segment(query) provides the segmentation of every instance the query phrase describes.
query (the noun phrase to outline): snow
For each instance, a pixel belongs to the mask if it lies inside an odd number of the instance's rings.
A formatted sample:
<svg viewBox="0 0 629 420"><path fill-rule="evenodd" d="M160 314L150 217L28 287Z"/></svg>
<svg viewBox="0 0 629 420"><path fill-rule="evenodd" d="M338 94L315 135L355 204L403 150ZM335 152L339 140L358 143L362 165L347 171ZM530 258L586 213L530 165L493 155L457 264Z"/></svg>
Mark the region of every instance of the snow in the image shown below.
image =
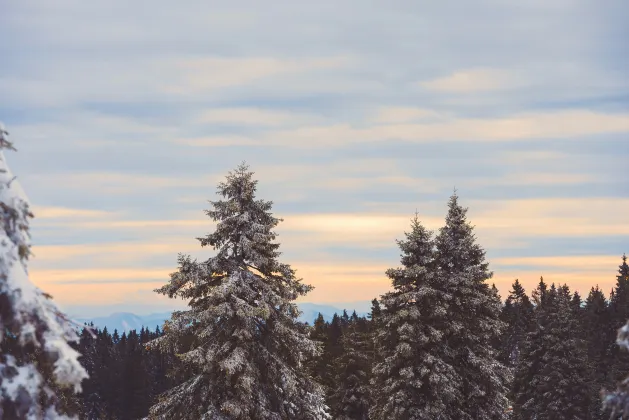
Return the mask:
<svg viewBox="0 0 629 420"><path fill-rule="evenodd" d="M67 320L52 300L31 282L28 276L26 261L30 252L30 238L28 232L28 217L32 217L28 207L28 198L6 163L4 153L0 150L0 210L4 229L0 229L0 293L7 296L12 305L11 311L14 318L14 323L20 326L19 345L31 343L49 353L53 362L53 376L56 383L63 387L70 387L80 393L82 380L87 377L87 373L78 360L79 354L69 346L69 341L78 341L78 337L74 329L74 325ZM38 407L38 396L41 391L50 392L42 375L33 364L18 366L14 357L10 355L6 355L4 364L0 362L0 395L15 402L32 401L31 407L27 419L41 419ZM12 149L5 127L0 122L0 148ZM54 408L47 408L45 419L67 419L71 418L57 412ZM2 372L8 369L18 373L14 376L4 377ZM42 342L38 342L36 336L39 331Z"/></svg>

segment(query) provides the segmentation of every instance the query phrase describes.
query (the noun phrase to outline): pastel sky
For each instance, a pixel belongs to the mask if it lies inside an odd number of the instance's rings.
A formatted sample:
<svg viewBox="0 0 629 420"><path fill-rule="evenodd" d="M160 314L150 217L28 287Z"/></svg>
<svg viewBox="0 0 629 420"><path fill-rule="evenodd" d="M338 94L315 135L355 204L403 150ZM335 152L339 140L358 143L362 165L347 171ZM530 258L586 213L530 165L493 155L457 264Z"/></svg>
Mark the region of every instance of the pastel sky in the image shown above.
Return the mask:
<svg viewBox="0 0 629 420"><path fill-rule="evenodd" d="M140 1L20 0L3 4L0 19L0 115L20 152L7 155L34 207L32 280L65 307L96 311L115 308L143 313L181 305L151 292L168 281L179 251L207 259L212 250L201 249L195 239L213 230L203 211L227 172L246 159L259 180L259 197L275 201L275 214L286 220L277 228L284 260L316 288L304 301L333 303L367 300L387 291L390 284L383 271L400 263L395 239L402 238L416 209L429 229L442 226L448 198L455 186L489 258L495 282L504 297L516 277L530 290L542 274L548 282L564 282L584 294L596 283L609 292L623 252L629 252L629 25L629 4L626 0L432 1L321 0L317 1Z"/></svg>

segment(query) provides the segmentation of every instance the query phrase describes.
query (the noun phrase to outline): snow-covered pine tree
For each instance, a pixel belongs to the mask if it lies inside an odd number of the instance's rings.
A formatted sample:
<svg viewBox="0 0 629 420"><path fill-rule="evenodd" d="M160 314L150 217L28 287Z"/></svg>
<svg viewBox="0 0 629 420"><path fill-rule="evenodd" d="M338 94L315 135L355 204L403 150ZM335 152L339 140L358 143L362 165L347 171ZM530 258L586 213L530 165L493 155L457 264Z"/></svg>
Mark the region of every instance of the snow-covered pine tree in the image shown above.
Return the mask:
<svg viewBox="0 0 629 420"><path fill-rule="evenodd" d="M500 319L501 303L492 292L487 281L492 275L485 260L485 251L476 243L473 227L466 219L467 209L458 204L458 197L455 192L449 200L445 226L441 228L435 239L437 276L445 291L449 293L451 298L447 314L448 332L444 339L455 354L448 356L448 363L455 367L458 378L456 385L461 396L449 409L454 410L453 418L462 419L503 419L508 406L507 389L511 377L509 369L499 362L497 353L493 345L505 327Z"/></svg>
<svg viewBox="0 0 629 420"><path fill-rule="evenodd" d="M577 333L578 327L571 305L571 297L567 288L563 287L557 289L553 283L549 290L544 290L545 284L540 283L537 294L540 298L534 312L534 327L528 335L516 371L514 386L515 399L514 408L514 417L519 420L542 419L555 420L582 420L589 419L589 396L587 364L585 346Z"/></svg>
<svg viewBox="0 0 629 420"><path fill-rule="evenodd" d="M459 401L461 394L457 388L460 379L454 367L443 359L454 356L445 339L445 335L448 330L448 303L451 297L443 291L444 287L434 275L434 249L431 232L421 225L417 215L412 220L410 232L405 234L406 240L396 241L402 252L401 258L402 268L389 269L386 274L392 281L393 291L383 295L381 312L376 318L376 363L373 369L371 419L376 420L398 419L403 420L438 420L453 419L451 407Z"/></svg>
<svg viewBox="0 0 629 420"><path fill-rule="evenodd" d="M371 375L371 368L369 355L370 341L367 331L362 331L357 321L350 323L341 340L343 351L343 355L335 361L336 373L335 382L336 388L330 397L331 412L335 420L369 420L370 396L369 383Z"/></svg>
<svg viewBox="0 0 629 420"><path fill-rule="evenodd" d="M0 124L0 356L0 418L16 420L23 419L72 419L66 393L81 392L81 381L88 376L78 360L79 354L69 345L69 341L79 341L73 326L55 305L50 296L32 284L28 275L27 264L30 253L29 218L33 217L25 194L7 166L3 149L15 150L4 127Z"/></svg>
<svg viewBox="0 0 629 420"><path fill-rule="evenodd" d="M273 230L281 220L271 215L272 202L255 199L257 181L244 163L218 185L218 192L225 200L211 201L212 209L205 212L217 223L216 230L200 240L202 246L213 246L218 253L203 263L184 255L179 255L179 270L171 275L170 282L155 292L189 300L189 310L174 312L171 320L165 323L163 336L149 343L166 349L175 348L181 360L190 367L192 375L180 385L166 392L151 409L149 418L217 420L314 420L328 418L322 390L308 375L303 363L306 357L320 351L319 346L308 337L309 327L298 321L299 311L294 300L310 291L312 287L301 282L291 267L278 261L279 253ZM189 332L194 338L192 345L184 349L178 339Z"/></svg>

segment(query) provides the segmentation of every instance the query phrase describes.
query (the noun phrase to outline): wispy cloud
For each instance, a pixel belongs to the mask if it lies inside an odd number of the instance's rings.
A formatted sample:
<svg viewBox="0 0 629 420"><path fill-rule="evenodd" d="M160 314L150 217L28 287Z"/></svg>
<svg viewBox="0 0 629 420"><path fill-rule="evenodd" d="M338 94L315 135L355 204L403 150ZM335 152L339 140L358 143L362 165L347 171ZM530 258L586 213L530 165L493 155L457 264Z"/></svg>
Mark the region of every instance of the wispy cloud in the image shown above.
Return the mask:
<svg viewBox="0 0 629 420"><path fill-rule="evenodd" d="M113 216L111 212L97 210L79 209L60 207L46 207L34 206L32 210L38 219L66 219L71 218L75 220L78 218L85 218L89 219L100 218L108 218Z"/></svg>
<svg viewBox="0 0 629 420"><path fill-rule="evenodd" d="M258 58L233 58L214 57L210 58L189 59L175 62L176 73L173 78L175 81L163 87L165 93L180 95L191 95L227 87L244 85L265 77L286 74L338 68L346 65L351 61L346 57L314 58L299 60L282 59L262 57Z"/></svg>
<svg viewBox="0 0 629 420"><path fill-rule="evenodd" d="M314 120L317 120L316 116L311 116L300 114L262 109L260 108L240 107L242 108L224 108L208 109L201 112L196 120L201 123L206 123L236 125L240 126L244 125L265 126L284 126L298 124Z"/></svg>
<svg viewBox="0 0 629 420"><path fill-rule="evenodd" d="M379 109L373 122L386 124L391 123L395 124L400 123L404 123L425 120L443 119L444 115L434 110L409 107L384 107Z"/></svg>
<svg viewBox="0 0 629 420"><path fill-rule="evenodd" d="M332 125L304 126L299 128L261 133L256 136L219 136L202 139L178 139L177 142L195 146L214 146L221 145L240 146L258 144L258 145L313 149L330 149L352 145L356 146L368 142L381 142L395 140L424 143L461 141L476 142L494 142L526 140L575 139L592 135L622 133L629 132L629 113L607 114L582 110L571 110L548 113L527 113L501 118L452 118L431 123L381 124L360 128L347 123L341 123ZM408 108L400 113L399 121L407 121L411 115ZM384 118L394 122L396 110L384 112ZM425 111L417 110L414 117L420 115ZM375 119L381 122L383 117L379 116Z"/></svg>
<svg viewBox="0 0 629 420"><path fill-rule="evenodd" d="M429 90L452 93L473 93L519 87L516 80L510 77L509 73L503 70L491 69L469 69L471 70L458 71L450 75L426 81L418 82L418 85Z"/></svg>

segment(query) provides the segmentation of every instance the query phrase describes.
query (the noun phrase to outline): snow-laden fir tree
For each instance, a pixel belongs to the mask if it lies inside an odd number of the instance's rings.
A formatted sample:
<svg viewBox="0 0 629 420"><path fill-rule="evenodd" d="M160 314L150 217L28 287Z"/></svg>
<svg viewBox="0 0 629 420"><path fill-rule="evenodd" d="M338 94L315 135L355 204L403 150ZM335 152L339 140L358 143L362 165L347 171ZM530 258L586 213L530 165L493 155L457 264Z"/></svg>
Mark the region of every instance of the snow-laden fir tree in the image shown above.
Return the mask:
<svg viewBox="0 0 629 420"><path fill-rule="evenodd" d="M357 320L350 323L341 340L343 355L335 361L334 366L336 371L335 382L335 388L330 399L331 412L335 420L369 420L370 396L369 383L371 375L371 369L369 353L371 344L368 331L360 326Z"/></svg>
<svg viewBox="0 0 629 420"><path fill-rule="evenodd" d="M28 276L27 264L30 253L29 218L33 217L29 209L28 201L18 182L12 175L6 163L3 149L14 150L4 126L0 124L0 357L0 419L54 420L70 418L69 394L81 391L81 381L88 376L78 360L79 354L69 345L69 341L79 341L73 326L60 311L48 295L33 285Z"/></svg>
<svg viewBox="0 0 629 420"><path fill-rule="evenodd" d="M166 392L151 409L149 418L170 419L227 420L253 420L328 419L322 389L309 376L303 364L306 357L320 351L319 346L308 337L309 327L298 321L299 311L294 300L313 289L295 277L295 272L289 265L278 262L279 253L273 230L281 220L271 215L272 202L255 199L257 181L243 163L218 186L218 193L225 199L211 202L212 208L205 213L217 223L215 232L199 239L202 246L212 246L218 253L202 263L183 255L179 255L179 270L171 275L170 283L155 291L172 297L180 297L189 301L189 310L174 312L172 318L164 324L164 335L150 343L166 349L173 347L183 362L190 367L191 375L180 385ZM190 346L183 347L179 338L190 333L194 338Z"/></svg>
<svg viewBox="0 0 629 420"><path fill-rule="evenodd" d="M510 370L499 362L497 352L494 345L504 328L504 324L500 319L501 303L486 281L492 277L485 259L485 252L476 241L472 226L466 219L467 209L458 204L458 197L455 192L449 200L445 226L441 228L435 239L436 249L435 259L438 282L449 297L446 322L447 326L446 336L441 339L448 344L447 362L456 369L457 379L455 385L457 394L461 396L448 408L454 412L451 418L462 419L503 419L508 406L507 389L511 377Z"/></svg>
<svg viewBox="0 0 629 420"><path fill-rule="evenodd" d="M566 287L556 288L554 284L548 290L542 280L537 290L534 314L534 327L528 334L516 370L514 382L514 417L519 420L582 420L589 419L589 389L587 363L585 347L578 333L578 325L571 306L571 295Z"/></svg>
<svg viewBox="0 0 629 420"><path fill-rule="evenodd" d="M459 403L462 395L458 387L461 380L454 366L447 360L455 355L444 338L450 328L448 317L450 296L434 274L434 253L432 235L420 222L416 214L411 225L411 231L405 234L406 239L397 242L402 252L401 261L403 267L387 270L387 275L392 281L393 291L383 295L380 301L383 305L380 315L375 318L377 329L375 333L377 361L373 369L371 420L444 420L453 418L451 407Z"/></svg>

